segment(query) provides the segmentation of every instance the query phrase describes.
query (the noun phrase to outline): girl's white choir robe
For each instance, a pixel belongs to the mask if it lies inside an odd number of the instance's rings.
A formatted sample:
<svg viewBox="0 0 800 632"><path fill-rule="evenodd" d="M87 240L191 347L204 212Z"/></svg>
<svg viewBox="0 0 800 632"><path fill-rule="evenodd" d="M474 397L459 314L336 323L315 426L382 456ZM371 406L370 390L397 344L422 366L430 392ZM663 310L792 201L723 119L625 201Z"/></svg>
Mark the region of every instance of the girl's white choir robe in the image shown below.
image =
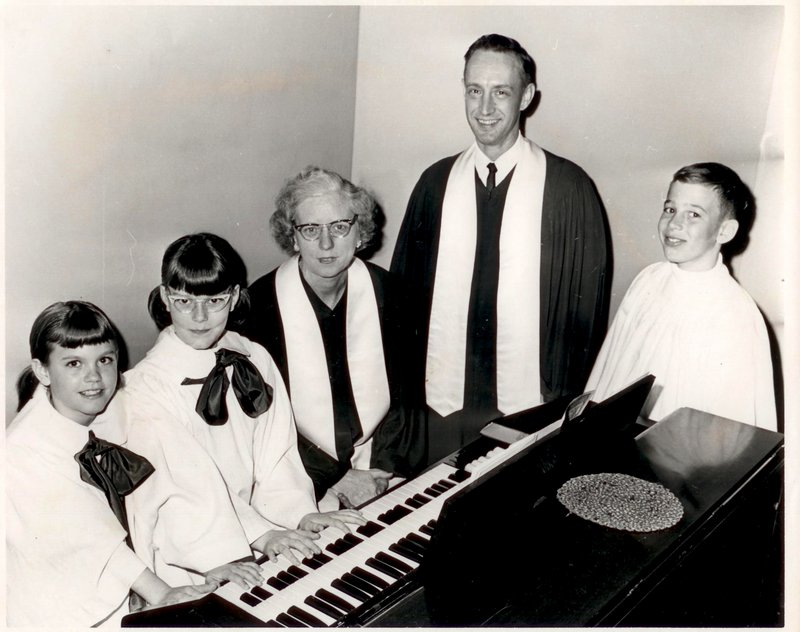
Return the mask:
<svg viewBox="0 0 800 632"><path fill-rule="evenodd" d="M102 491L81 480L79 466L74 457L86 444L91 429L97 437L119 444L124 441L124 420L115 398L104 415L85 427L63 416L53 408L43 387L39 387L33 397L8 427L6 446L7 623L11 626L25 625L71 627L89 627L102 622L115 623L127 612L126 602L130 587L145 569L145 565L126 544L126 532L111 509Z"/></svg>
<svg viewBox="0 0 800 632"><path fill-rule="evenodd" d="M586 391L595 390L593 400L602 401L642 375L650 373L657 379L641 414L658 421L680 407L689 407L772 430L777 426L770 347L764 320L752 298L731 276L719 257L714 269L698 272L681 270L676 264L662 262L651 265L641 271L629 288L609 330L586 387Z"/></svg>
<svg viewBox="0 0 800 632"><path fill-rule="evenodd" d="M305 472L298 453L296 430L288 395L276 366L264 348L235 333L227 332L214 348L197 351L181 341L170 326L160 333L155 345L141 362L125 375L126 403L130 420L128 448L149 459L157 471L154 475L156 491L149 494L135 492L128 499L129 518L136 551L155 566L154 571L168 583L187 578L185 569L204 572L216 566L250 555L248 544L270 529L297 528L300 518L317 510L311 481ZM230 419L223 425L211 426L194 410L203 384L182 385L184 378L205 378L216 364L215 351L224 348L244 353L273 390L273 401L266 412L252 419L242 411L231 385L225 398ZM226 369L230 380L232 367Z"/></svg>

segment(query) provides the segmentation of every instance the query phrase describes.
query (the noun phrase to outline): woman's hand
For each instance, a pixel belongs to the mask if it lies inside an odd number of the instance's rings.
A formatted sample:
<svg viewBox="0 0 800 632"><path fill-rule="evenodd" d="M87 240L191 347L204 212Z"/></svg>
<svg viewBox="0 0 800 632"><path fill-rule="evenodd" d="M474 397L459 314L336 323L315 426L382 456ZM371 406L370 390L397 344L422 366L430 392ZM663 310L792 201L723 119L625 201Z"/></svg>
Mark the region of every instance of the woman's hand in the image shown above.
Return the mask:
<svg viewBox="0 0 800 632"><path fill-rule="evenodd" d="M350 529L346 524L365 525L367 521L359 511L352 509L343 510L323 513L312 513L305 516L300 520L299 528L316 533L320 532L328 527L334 527L339 529L345 533L349 533Z"/></svg>
<svg viewBox="0 0 800 632"><path fill-rule="evenodd" d="M252 587L263 583L263 578L259 565L254 562L232 562L212 569L204 574L207 582L215 582L219 584L226 580L232 582L248 591Z"/></svg>
<svg viewBox="0 0 800 632"><path fill-rule="evenodd" d="M313 556L321 551L313 541L319 538L318 534L309 530L304 530L301 525L301 529L275 530L268 531L251 544L252 548L268 556L271 562L276 562L279 554L282 554L294 564L300 564L302 559ZM299 552L300 556L295 555L293 551Z"/></svg>
<svg viewBox="0 0 800 632"><path fill-rule="evenodd" d="M392 474L380 469L373 469L365 470L351 469L331 488L345 506L350 508L358 506L384 492L388 487Z"/></svg>

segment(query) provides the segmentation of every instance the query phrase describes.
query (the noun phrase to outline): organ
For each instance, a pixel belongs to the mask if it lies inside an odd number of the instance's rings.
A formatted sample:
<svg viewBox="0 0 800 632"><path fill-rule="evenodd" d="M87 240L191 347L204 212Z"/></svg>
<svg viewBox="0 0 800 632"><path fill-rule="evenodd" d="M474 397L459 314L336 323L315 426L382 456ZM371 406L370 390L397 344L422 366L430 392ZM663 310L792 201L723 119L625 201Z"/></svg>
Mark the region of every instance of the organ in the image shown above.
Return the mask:
<svg viewBox="0 0 800 632"><path fill-rule="evenodd" d="M509 445L485 436L419 475L361 507L368 523L347 535L328 528L317 542L324 552L297 564L262 562L266 583L247 592L229 582L201 600L128 615L122 622L127 626L267 626L274 627L475 625L777 625L782 616L779 506L782 497L783 435L685 408L649 428L637 423L629 397L622 406L599 408L593 419L557 428L567 402L559 401L499 420L504 425L530 434ZM555 500L555 490L573 475L606 471L620 472L657 482L677 495L684 507L684 518L675 526L656 533L630 533L599 526L572 515ZM732 600L740 589L747 594L747 613ZM743 542L748 546L736 548L740 563L730 564L731 544ZM762 607L753 615L751 605L760 598Z"/></svg>

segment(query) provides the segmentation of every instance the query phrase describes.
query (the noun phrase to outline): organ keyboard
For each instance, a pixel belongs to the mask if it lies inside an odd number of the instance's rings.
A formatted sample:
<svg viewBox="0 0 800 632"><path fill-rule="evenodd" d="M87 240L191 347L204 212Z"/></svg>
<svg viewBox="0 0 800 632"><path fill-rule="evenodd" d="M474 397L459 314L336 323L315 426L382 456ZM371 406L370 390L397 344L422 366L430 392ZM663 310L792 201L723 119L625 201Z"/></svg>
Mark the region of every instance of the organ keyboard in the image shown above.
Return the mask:
<svg viewBox="0 0 800 632"><path fill-rule="evenodd" d="M781 587L780 526L774 509L782 497L782 435L685 408L635 436L641 425L626 438L615 431L622 416L617 409L576 428L566 423L559 433L541 440L555 427L536 421L538 431L506 447L484 437L417 477L394 488L360 508L368 522L347 535L327 528L317 541L323 552L300 563L262 561L265 583L246 592L230 582L200 600L127 615L122 623L130 627L191 627L230 626L325 627L375 625L383 627L434 626L543 626L586 625L762 627L780 625ZM678 496L685 509L683 520L670 529L644 534L615 531L571 515L554 497L557 487L576 474L606 471L625 473L662 484ZM512 555L499 553L496 546L484 557L473 553L487 538L511 544ZM732 550L742 559L731 567ZM503 421L518 430L511 417Z"/></svg>
<svg viewBox="0 0 800 632"><path fill-rule="evenodd" d="M365 620L370 611L385 603L405 585L421 563L445 501L465 486L555 430L561 424L559 420L509 446L479 443L484 449L471 453L475 458L459 467L465 456L457 455L378 497L360 509L368 523L347 534L330 528L323 531L317 543L323 552L294 565L282 556L274 563L265 560L261 565L266 582L246 592L231 582L221 587L214 593L269 626L301 627L306 626L316 627L346 625Z"/></svg>
<svg viewBox="0 0 800 632"><path fill-rule="evenodd" d="M553 421L553 411L561 412L564 407L559 405L540 417L535 431L510 445L486 438L482 438L412 479L406 481L359 508L368 522L346 534L334 528L325 529L316 542L323 552L294 565L282 555L273 564L265 556L259 561L265 580L263 584L246 591L229 581L191 608L183 604L128 615L123 621L125 627L146 627L164 625L250 625L284 627L322 627L360 624L396 600L415 577L445 501L469 484L551 433L560 426L560 417ZM175 620L170 619L170 612L175 613Z"/></svg>

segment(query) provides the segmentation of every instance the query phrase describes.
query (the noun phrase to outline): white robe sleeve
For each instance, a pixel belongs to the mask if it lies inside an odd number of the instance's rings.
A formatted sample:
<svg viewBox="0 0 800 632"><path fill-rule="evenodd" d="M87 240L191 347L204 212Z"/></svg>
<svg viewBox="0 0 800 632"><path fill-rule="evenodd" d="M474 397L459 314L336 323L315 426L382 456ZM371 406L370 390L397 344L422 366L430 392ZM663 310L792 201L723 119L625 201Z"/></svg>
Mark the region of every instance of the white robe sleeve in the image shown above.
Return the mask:
<svg viewBox="0 0 800 632"><path fill-rule="evenodd" d="M248 538L234 510L226 485L211 458L181 425L171 421L168 394L159 392L158 380L131 380L124 393L130 421L127 448L149 459L156 472L127 499L130 527L135 549L154 572L167 582L198 583L200 578L187 577L179 568L203 573L217 566L251 555Z"/></svg>
<svg viewBox="0 0 800 632"><path fill-rule="evenodd" d="M263 516L284 528L297 528L299 522L305 515L318 511L314 495L313 484L302 463L297 446L297 433L289 397L279 371L267 352L261 346L253 345L253 359L265 379L273 388L273 402L266 414L259 420L254 439L254 455L255 481L251 504Z"/></svg>
<svg viewBox="0 0 800 632"><path fill-rule="evenodd" d="M124 605L131 585L145 569L145 565L125 543L126 532L113 514L101 492L90 488L80 480L76 462L73 477L65 476L63 471L47 467L35 450L15 445L7 456L6 481L7 504L6 521L7 550L8 620L9 625L70 626L89 627L104 620Z"/></svg>

